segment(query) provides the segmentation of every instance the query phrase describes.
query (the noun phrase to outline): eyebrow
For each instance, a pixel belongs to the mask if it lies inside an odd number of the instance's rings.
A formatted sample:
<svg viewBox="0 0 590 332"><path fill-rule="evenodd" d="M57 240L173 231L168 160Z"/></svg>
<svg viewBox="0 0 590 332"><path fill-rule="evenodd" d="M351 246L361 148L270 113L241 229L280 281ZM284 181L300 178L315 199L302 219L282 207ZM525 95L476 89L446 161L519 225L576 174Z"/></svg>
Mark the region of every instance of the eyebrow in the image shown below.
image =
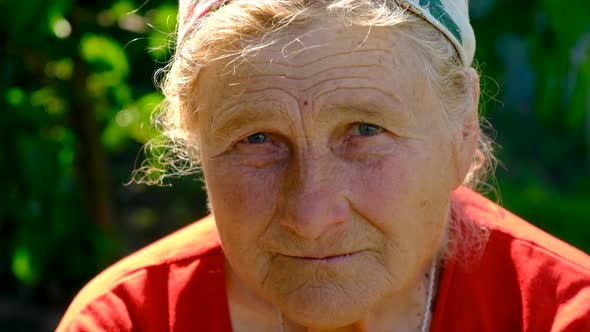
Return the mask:
<svg viewBox="0 0 590 332"><path fill-rule="evenodd" d="M331 108L330 107L330 112L334 111L338 111L340 113L349 113L354 114L363 113L373 115L379 115L388 111L383 106L377 103L371 102L360 102L356 103L347 105L333 104Z"/></svg>
<svg viewBox="0 0 590 332"><path fill-rule="evenodd" d="M210 127L213 134L221 136L237 131L246 124L263 120L266 121L272 121L278 118L285 118L285 114L281 110L284 106L274 107L268 107L268 105L262 107L250 106L245 106L241 104L237 104L221 111L214 118ZM323 116L334 117L333 112L338 112L338 116L343 116L356 118L361 122L366 117L385 121L389 120L397 123L414 124L414 115L410 112L404 111L378 103L370 101L365 101L352 104L330 104L325 111L319 111ZM277 102L276 105L281 105Z"/></svg>
<svg viewBox="0 0 590 332"><path fill-rule="evenodd" d="M273 107L262 107L260 108L253 105L251 106L245 106L238 104L223 110L217 115L214 117L210 127L212 132L218 135L222 135L234 132L242 128L245 124L263 120L267 121L275 119L278 117L282 117L283 112Z"/></svg>
<svg viewBox="0 0 590 332"><path fill-rule="evenodd" d="M385 121L387 119L394 120L398 123L401 122L407 124L414 124L415 119L413 113L403 110L401 110L397 107L388 107L383 104L370 101L365 101L347 105L333 104L329 113L336 112L350 116L366 115L367 116L377 118Z"/></svg>

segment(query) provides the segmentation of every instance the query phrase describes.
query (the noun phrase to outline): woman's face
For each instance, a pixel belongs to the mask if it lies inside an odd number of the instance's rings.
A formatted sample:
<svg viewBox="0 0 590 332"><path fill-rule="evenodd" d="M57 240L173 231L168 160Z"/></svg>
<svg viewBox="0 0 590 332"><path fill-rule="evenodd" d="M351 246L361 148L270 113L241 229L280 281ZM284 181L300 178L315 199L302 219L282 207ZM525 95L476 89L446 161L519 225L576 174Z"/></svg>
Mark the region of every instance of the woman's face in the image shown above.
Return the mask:
<svg viewBox="0 0 590 332"><path fill-rule="evenodd" d="M373 308L415 287L424 270L443 241L448 214L450 193L462 180L456 135L446 117L440 100L426 78L418 49L412 42L384 28L347 27L330 23L310 26L290 43L270 46L248 59L236 69L228 66L213 66L201 72L199 85L204 104L199 114L198 132L202 151L202 164L210 200L230 269L257 295L277 305L291 319L313 326L328 326L353 322Z"/></svg>

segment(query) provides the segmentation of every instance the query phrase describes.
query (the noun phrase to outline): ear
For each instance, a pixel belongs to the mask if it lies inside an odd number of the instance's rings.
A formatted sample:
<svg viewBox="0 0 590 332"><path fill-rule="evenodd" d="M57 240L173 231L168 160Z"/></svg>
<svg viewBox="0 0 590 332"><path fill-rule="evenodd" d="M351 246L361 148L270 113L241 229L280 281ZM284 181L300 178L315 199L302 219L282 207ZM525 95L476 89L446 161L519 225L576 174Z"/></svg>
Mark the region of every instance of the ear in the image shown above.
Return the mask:
<svg viewBox="0 0 590 332"><path fill-rule="evenodd" d="M479 76L473 68L470 68L467 73L470 84L471 96L471 100L467 102L466 108L458 120L460 125L461 133L458 137L458 141L456 147L456 158L455 162L456 168L456 177L455 188L461 186L470 169L473 159L477 149L480 135L480 131L478 113L478 109L480 93L480 85Z"/></svg>

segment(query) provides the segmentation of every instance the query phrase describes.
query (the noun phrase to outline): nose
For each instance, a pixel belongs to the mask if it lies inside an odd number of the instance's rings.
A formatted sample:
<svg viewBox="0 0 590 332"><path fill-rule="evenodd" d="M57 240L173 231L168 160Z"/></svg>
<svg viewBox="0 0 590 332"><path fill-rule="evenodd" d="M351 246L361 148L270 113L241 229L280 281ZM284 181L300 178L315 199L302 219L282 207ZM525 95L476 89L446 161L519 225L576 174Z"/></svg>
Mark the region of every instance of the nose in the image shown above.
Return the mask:
<svg viewBox="0 0 590 332"><path fill-rule="evenodd" d="M338 171L331 163L328 157L310 159L299 162L297 166L291 169L286 176L282 200L284 205L280 220L281 225L288 228L303 239L314 240L335 231L346 222L349 215L349 205L345 193L346 180L342 171Z"/></svg>

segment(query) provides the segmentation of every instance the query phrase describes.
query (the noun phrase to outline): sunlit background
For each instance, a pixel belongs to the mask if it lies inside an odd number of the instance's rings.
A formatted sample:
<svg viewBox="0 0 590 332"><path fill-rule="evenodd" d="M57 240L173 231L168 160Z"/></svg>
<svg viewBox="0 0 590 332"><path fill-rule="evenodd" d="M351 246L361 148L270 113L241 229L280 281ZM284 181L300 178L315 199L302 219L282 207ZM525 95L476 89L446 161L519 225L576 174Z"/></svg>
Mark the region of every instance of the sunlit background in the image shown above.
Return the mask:
<svg viewBox="0 0 590 332"><path fill-rule="evenodd" d="M176 0L104 0L100 1L44 0L0 1L2 50L0 65L0 134L2 145L0 155L0 331L52 331L77 290L104 268L125 255L205 215L205 196L197 176L169 181L170 187L124 186L141 157L141 146L155 134L150 125L150 115L162 98L154 87L153 73L165 64L170 55L166 45L176 24ZM586 0L471 0L471 14L478 42L477 63L483 75L484 113L495 128L495 137L501 148L496 152L504 166L497 169L498 202L546 231L590 253L590 2Z"/></svg>

